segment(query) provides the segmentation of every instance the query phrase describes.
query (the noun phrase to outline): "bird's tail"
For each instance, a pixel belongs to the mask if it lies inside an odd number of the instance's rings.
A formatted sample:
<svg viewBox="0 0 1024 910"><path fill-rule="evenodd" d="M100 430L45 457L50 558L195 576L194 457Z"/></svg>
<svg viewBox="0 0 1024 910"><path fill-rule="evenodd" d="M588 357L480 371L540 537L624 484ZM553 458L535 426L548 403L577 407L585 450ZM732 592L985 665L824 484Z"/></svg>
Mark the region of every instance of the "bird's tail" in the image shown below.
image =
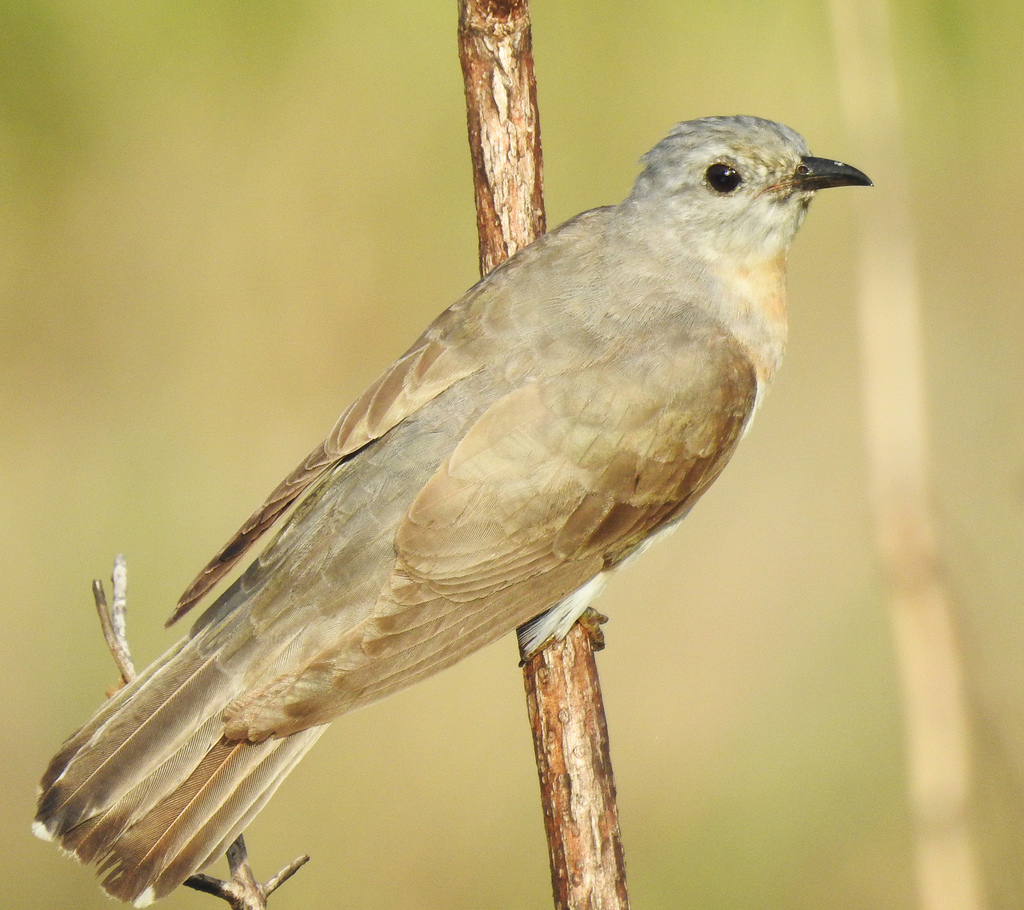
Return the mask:
<svg viewBox="0 0 1024 910"><path fill-rule="evenodd" d="M185 640L113 697L57 752L41 781L38 811L32 831L45 840L52 840L84 863L97 863L103 888L112 896L142 907L160 898L221 855L268 799L325 727L314 727L284 738L272 738L259 743L231 741L223 737L223 710L237 693L229 677L196 638Z"/></svg>

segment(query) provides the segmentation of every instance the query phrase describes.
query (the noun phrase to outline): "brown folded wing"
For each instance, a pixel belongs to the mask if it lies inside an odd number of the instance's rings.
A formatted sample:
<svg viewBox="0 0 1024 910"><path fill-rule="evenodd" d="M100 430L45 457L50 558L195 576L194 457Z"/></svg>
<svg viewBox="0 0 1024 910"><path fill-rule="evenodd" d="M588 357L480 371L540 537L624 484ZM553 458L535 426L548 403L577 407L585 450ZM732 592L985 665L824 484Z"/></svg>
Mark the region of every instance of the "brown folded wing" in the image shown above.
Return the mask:
<svg viewBox="0 0 1024 910"><path fill-rule="evenodd" d="M264 533L318 480L337 463L379 437L442 392L480 367L460 357L437 339L441 327L435 323L435 331L429 332L405 355L397 361L363 393L341 417L326 440L309 454L299 466L287 476L188 586L167 622L168 626L180 619L220 581Z"/></svg>
<svg viewBox="0 0 1024 910"><path fill-rule="evenodd" d="M669 371L652 376L640 370L622 374L621 365L596 367L575 377L535 381L501 398L481 416L414 498L395 534L397 560L374 609L303 665L258 687L233 704L226 715L228 736L254 739L290 733L318 724L438 671L554 605L598 574L622 561L651 535L685 512L717 476L736 446L753 407L756 387L752 366L724 341L709 350L706 339L676 356Z"/></svg>

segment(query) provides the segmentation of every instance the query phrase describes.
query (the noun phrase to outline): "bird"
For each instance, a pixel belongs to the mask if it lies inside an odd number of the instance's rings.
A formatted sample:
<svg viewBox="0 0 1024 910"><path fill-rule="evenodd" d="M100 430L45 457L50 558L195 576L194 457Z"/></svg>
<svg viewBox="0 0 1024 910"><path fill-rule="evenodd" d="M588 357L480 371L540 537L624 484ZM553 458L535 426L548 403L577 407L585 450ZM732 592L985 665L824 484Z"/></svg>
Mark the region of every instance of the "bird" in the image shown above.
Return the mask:
<svg viewBox="0 0 1024 910"><path fill-rule="evenodd" d="M448 309L345 411L329 435L276 489L189 586L168 623L179 619L204 598L265 533L289 513L271 542L211 604L176 645L112 697L59 749L42 778L33 831L97 870L109 895L142 907L164 896L225 851L332 720L430 676L516 629L524 659L566 634L614 572L677 525L723 470L748 428L781 362L786 340L786 264L789 247L817 190L872 183L852 165L811 155L801 135L782 124L748 115L679 122L641 161L643 167L624 202L584 212L545 234L488 274Z"/></svg>

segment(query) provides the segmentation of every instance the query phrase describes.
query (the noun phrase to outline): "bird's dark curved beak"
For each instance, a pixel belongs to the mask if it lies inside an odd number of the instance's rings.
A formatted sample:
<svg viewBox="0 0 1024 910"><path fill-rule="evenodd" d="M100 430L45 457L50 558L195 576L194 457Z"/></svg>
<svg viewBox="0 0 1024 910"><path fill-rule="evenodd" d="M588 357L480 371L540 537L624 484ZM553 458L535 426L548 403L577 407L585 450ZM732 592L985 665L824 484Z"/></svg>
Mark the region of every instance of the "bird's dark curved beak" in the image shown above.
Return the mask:
<svg viewBox="0 0 1024 910"><path fill-rule="evenodd" d="M844 186L873 186L871 179L859 169L838 161L810 156L803 156L794 176L794 185L802 189L813 191L825 188Z"/></svg>

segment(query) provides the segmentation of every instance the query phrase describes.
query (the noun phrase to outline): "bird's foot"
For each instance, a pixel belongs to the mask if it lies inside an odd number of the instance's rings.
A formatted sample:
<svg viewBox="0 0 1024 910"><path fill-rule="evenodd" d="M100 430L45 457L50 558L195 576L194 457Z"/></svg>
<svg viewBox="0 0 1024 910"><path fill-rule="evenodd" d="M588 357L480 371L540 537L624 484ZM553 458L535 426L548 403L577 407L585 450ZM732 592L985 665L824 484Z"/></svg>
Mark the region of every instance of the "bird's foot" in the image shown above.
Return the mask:
<svg viewBox="0 0 1024 910"><path fill-rule="evenodd" d="M609 617L591 607L587 607L577 621L587 632L591 642L592 650L597 651L603 650L606 644L604 632L601 626L609 621Z"/></svg>

